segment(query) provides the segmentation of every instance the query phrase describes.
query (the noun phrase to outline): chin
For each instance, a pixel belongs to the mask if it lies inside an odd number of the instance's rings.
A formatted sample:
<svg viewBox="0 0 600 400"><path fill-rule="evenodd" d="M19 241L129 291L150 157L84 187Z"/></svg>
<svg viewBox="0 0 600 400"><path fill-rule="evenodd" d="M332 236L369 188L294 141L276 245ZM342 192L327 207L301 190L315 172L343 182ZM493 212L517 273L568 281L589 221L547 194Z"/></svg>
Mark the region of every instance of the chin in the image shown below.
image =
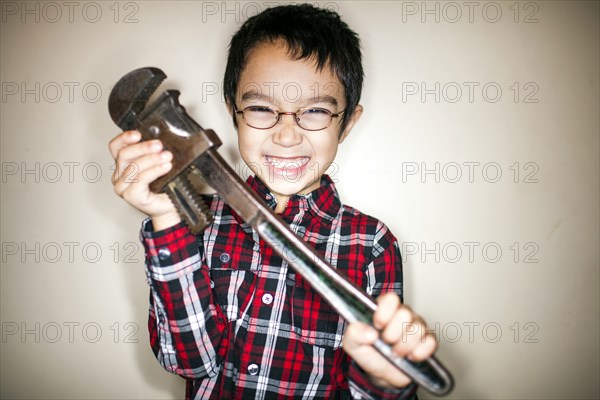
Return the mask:
<svg viewBox="0 0 600 400"><path fill-rule="evenodd" d="M297 194L305 193L312 190L317 187L312 181L308 181L304 178L298 179L299 180L280 177L273 177L265 182L269 188L272 192L287 196L291 196ZM313 186L316 186L312 189L308 189Z"/></svg>

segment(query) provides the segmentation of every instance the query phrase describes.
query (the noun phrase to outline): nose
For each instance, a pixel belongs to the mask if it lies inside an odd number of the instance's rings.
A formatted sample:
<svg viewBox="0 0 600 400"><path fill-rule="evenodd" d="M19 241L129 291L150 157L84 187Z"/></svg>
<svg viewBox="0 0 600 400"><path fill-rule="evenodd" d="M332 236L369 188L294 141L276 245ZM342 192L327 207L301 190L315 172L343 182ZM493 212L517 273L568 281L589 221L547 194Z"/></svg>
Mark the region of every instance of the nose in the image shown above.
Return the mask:
<svg viewBox="0 0 600 400"><path fill-rule="evenodd" d="M273 135L273 142L284 147L291 147L301 143L302 139L301 129L297 123L295 113L282 113L278 122L274 127L275 131Z"/></svg>

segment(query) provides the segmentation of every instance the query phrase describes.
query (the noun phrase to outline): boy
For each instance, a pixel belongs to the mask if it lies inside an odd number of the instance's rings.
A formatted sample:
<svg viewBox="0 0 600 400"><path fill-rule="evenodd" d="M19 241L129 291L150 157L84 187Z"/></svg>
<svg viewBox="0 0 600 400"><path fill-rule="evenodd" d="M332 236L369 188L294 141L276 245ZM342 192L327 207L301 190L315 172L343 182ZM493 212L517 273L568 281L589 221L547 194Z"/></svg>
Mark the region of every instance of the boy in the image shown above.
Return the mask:
<svg viewBox="0 0 600 400"><path fill-rule="evenodd" d="M407 398L413 396L416 387L371 347L378 332L362 323L346 324L302 278L294 272L216 195L205 197L215 219L197 238L190 234L166 195L150 193L148 184L171 169L171 156L158 141L141 142L138 132L124 132L111 141L110 148L118 166L133 162L139 170L135 182L129 180L131 169L117 170L113 179L115 192L150 217L142 226L142 237L147 253L147 275L151 290L149 327L153 351L164 368L187 379L186 399L347 398ZM396 239L381 222L341 203L331 179L324 172L334 159L337 150L364 111L359 103L363 76L358 36L334 13L306 5L273 7L249 19L232 38L224 80L225 101L237 129L240 155L255 174L247 183L306 241L313 245L327 261L376 298L379 305L373 323L398 354L420 361L431 355L437 346L434 338L425 332L424 322L401 302L402 288L401 260Z"/></svg>

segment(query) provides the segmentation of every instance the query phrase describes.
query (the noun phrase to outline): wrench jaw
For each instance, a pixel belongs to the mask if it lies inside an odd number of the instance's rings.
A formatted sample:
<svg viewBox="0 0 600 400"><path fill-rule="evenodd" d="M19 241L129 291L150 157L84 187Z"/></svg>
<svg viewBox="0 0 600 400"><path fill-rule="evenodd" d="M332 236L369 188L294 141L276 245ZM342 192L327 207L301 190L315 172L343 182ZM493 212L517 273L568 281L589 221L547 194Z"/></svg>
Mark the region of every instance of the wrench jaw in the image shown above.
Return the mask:
<svg viewBox="0 0 600 400"><path fill-rule="evenodd" d="M191 232L195 234L199 233L211 222L212 218L205 203L191 183L189 179L193 164L197 159L211 148L220 145L220 141L211 141L201 126L188 116L184 108L178 101L179 92L175 90L167 90L162 94L140 114L137 129L141 132L143 140L161 139L165 149L173 152L172 167L169 173L152 182L149 188L156 193L165 192L174 204L182 220L186 222Z"/></svg>
<svg viewBox="0 0 600 400"><path fill-rule="evenodd" d="M122 77L111 91L109 98L109 112L113 121L123 130L138 130L142 135L142 141L157 139L161 140L165 149L173 153L173 166L170 172L151 183L149 188L156 193L166 193L172 201L181 217L195 235L200 232L213 220L208 208L190 182L188 177L191 171L190 165L210 148L221 144L215 134L209 135L189 116L179 102L179 92L174 90L165 91L151 104L146 106L149 99L166 77L165 73L157 68L148 67L135 70Z"/></svg>
<svg viewBox="0 0 600 400"><path fill-rule="evenodd" d="M202 199L191 183L187 173L190 169L186 169L183 173L176 177L167 184L164 191L169 197L175 206L180 216L193 234L197 234L203 231L212 221L212 216L206 204Z"/></svg>
<svg viewBox="0 0 600 400"><path fill-rule="evenodd" d="M220 146L221 141L210 140L205 130L187 115L184 107L179 102L179 92L175 90L167 90L162 94L140 114L138 129L142 135L143 140L160 139L165 149L173 153L172 168L167 175L161 177L151 183L150 187L153 192L162 192L167 184L177 176L184 172L195 160L211 148Z"/></svg>
<svg viewBox="0 0 600 400"><path fill-rule="evenodd" d="M165 80L167 76L162 70L152 67L145 67L130 72L121 78L115 85L110 94L108 102L110 115L115 124L125 131L135 129L139 123L138 117L139 113L143 110L150 97L160 85Z"/></svg>

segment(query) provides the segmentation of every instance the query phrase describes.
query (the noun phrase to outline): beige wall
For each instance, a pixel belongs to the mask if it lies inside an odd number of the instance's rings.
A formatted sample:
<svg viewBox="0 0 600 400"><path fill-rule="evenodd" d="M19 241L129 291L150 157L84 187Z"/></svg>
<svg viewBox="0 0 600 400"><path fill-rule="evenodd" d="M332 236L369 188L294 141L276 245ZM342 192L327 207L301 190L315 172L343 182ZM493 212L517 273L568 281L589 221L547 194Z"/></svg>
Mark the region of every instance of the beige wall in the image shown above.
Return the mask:
<svg viewBox="0 0 600 400"><path fill-rule="evenodd" d="M438 355L454 373L458 384L451 398L516 399L599 398L599 118L599 10L597 2L429 2L353 1L319 3L338 10L363 39L367 77L363 100L365 115L341 149L333 173L345 202L386 221L403 244L407 300L437 332L441 343ZM171 85L182 89L182 102L199 122L216 130L225 143L220 152L241 171L234 133L222 102L220 89L227 41L242 19L273 2L33 2L2 2L1 45L2 264L1 269L1 394L3 398L53 398L154 399L183 398L183 381L161 369L149 349L145 325L148 294L137 231L142 217L113 194L110 182L111 163L106 144L118 131L108 116L106 104L111 85L128 70L152 64L169 73Z"/></svg>

